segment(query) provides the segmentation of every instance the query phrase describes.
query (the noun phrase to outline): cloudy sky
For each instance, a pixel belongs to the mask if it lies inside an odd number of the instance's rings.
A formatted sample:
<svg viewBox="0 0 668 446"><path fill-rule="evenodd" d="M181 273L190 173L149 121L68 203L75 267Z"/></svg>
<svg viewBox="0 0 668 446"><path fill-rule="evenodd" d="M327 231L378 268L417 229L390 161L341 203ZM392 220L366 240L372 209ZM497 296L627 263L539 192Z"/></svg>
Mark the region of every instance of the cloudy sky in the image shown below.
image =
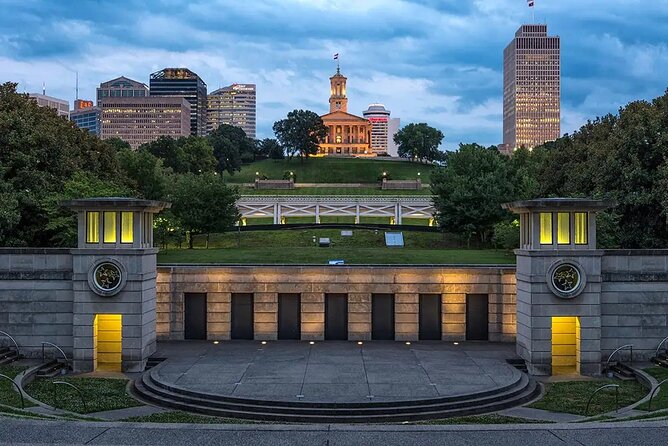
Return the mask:
<svg viewBox="0 0 668 446"><path fill-rule="evenodd" d="M45 81L47 94L71 100L75 99L75 71L79 72L81 98L94 98L98 83L123 75L147 83L150 73L167 66L185 66L200 74L211 90L234 82L258 84L258 137L271 137L271 124L294 108L307 108L322 114L328 110L328 78L336 70L332 55L340 52L342 72L348 77L349 112L360 114L370 102L383 102L402 123L426 122L441 129L446 135L445 148L455 148L459 142L498 143L502 138L502 52L520 24L532 21L525 0L17 0L0 0L0 81L17 81L20 91L40 91ZM562 132L572 132L589 119L613 111L633 99L650 99L663 93L668 86L668 0L536 0L536 22L547 22L550 33L562 36Z"/></svg>

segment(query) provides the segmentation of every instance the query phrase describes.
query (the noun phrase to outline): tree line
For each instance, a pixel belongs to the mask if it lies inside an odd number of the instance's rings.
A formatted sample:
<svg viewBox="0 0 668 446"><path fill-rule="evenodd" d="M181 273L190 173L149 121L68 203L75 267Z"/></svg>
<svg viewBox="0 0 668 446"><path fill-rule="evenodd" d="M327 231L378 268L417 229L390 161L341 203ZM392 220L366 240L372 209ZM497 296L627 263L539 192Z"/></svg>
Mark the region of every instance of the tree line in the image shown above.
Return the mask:
<svg viewBox="0 0 668 446"><path fill-rule="evenodd" d="M652 101L634 101L619 109L618 114L610 114L588 122L577 131L529 151L522 147L509 157L501 154L493 147L486 148L473 144L461 145L457 151L445 153L444 167L432 174L431 186L436 198L437 220L445 231L456 233L467 239L487 243L492 241L500 247L513 248L519 245L519 230L514 216L499 207L504 202L542 197L583 197L615 200L617 207L599 214L597 227L599 246L605 248L665 248L668 243L668 92Z"/></svg>

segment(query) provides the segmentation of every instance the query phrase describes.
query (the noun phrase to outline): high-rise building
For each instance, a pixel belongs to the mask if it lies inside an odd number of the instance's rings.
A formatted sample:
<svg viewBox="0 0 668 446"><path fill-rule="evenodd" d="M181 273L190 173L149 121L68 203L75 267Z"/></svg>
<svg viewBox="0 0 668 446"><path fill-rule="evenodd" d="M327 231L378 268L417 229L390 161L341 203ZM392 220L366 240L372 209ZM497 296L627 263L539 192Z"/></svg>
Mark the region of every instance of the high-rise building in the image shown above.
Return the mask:
<svg viewBox="0 0 668 446"><path fill-rule="evenodd" d="M191 135L198 136L205 136L207 132L207 85L197 74L186 68L164 68L164 69L151 74L149 86L151 96L183 97L189 102L191 112L190 131Z"/></svg>
<svg viewBox="0 0 668 446"><path fill-rule="evenodd" d="M56 110L58 116L64 117L69 119L69 101L45 95L46 94L30 93L29 96L36 102L38 106L50 108Z"/></svg>
<svg viewBox="0 0 668 446"><path fill-rule="evenodd" d="M515 37L506 48L504 52L504 103L503 146L508 153L515 149L524 146L530 149L546 142L557 139L560 135L560 38L556 36L548 36L547 25L522 25L516 33Z"/></svg>
<svg viewBox="0 0 668 446"><path fill-rule="evenodd" d="M120 97L104 99L100 104L102 116L101 139L119 138L129 143L132 148L136 149L142 144L153 141L161 136L169 136L175 138L191 135L191 111L189 102L185 98L177 97Z"/></svg>
<svg viewBox="0 0 668 446"><path fill-rule="evenodd" d="M149 90L146 84L121 76L117 78L100 84L99 88L97 88L97 104L100 105L100 101L108 98L129 97L145 97L149 96Z"/></svg>
<svg viewBox="0 0 668 446"><path fill-rule="evenodd" d="M376 104L370 104L367 110L363 112L363 117L370 121L372 125L371 134L371 148L375 154L386 155L388 151L389 139L388 141L389 133L390 110L389 112L383 104L374 103Z"/></svg>
<svg viewBox="0 0 668 446"><path fill-rule="evenodd" d="M77 110L87 108L95 106L94 105L93 101L80 99L76 99L74 102L74 110Z"/></svg>
<svg viewBox="0 0 668 446"><path fill-rule="evenodd" d="M75 104L75 110L70 112L70 120L79 128L88 130L91 133L97 136L101 136L101 110L99 107L91 106L83 108L76 108L76 101ZM88 102L92 104L92 100Z"/></svg>
<svg viewBox="0 0 668 446"><path fill-rule="evenodd" d="M398 157L398 145L394 141L394 136L399 132L400 128L400 118L390 118L388 125L388 152L387 150L388 155L394 157Z"/></svg>
<svg viewBox="0 0 668 446"><path fill-rule="evenodd" d="M256 138L256 84L233 84L232 85L218 89L208 95L207 126L207 130L209 133L215 130L222 124L228 124L242 128L248 137L252 138Z"/></svg>
<svg viewBox="0 0 668 446"><path fill-rule="evenodd" d="M342 75L338 67L336 74L330 78L330 113L321 116L323 123L328 129L328 134L319 145L319 155L367 156L376 156L370 147L371 131L371 123L367 119L348 113L347 108L348 101L346 93L346 84L347 78Z"/></svg>

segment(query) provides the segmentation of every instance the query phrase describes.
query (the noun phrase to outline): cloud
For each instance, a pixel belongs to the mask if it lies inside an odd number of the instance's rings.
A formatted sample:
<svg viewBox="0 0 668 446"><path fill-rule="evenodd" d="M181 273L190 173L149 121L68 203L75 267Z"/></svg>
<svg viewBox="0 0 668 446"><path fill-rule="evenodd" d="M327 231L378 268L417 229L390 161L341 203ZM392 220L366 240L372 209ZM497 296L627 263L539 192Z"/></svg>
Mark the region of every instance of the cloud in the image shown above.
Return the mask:
<svg viewBox="0 0 668 446"><path fill-rule="evenodd" d="M21 82L21 89L39 90L45 81L48 94L73 100L75 71L79 72L81 97L94 98L98 83L123 75L148 83L149 74L167 66L188 66L206 81L210 91L233 82L258 84L258 135L271 136L272 123L294 108L308 108L323 114L328 108L329 77L336 68L331 54L340 52L342 70L349 79L350 111L359 114L372 102L382 102L403 122L427 122L445 132L447 149L455 147L460 141L496 144L502 139L502 52L520 24L532 18L524 0L366 0L260 0L237 2L230 0L82 0L75 2L55 2L44 0L3 0L3 12L0 16L0 79ZM562 37L562 133L574 131L589 119L615 111L631 99L650 99L663 93L667 85L668 51L665 39L668 10L661 2L588 0L585 7L581 0L537 0L536 21L547 21L551 33Z"/></svg>

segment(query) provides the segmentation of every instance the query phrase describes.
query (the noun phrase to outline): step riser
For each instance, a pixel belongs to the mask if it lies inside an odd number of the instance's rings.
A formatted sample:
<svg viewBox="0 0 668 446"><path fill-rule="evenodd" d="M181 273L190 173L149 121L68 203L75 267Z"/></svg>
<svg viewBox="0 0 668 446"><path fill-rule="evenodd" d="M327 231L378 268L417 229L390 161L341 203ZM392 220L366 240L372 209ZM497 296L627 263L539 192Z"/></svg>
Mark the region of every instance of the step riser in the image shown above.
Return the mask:
<svg viewBox="0 0 668 446"><path fill-rule="evenodd" d="M221 401L206 399L198 399L168 392L155 386L148 379L135 383L138 391L143 397L154 398L156 402L170 401L184 407L201 407L218 412L242 412L247 414L260 415L275 414L280 417L286 414L305 417L336 417L344 415L358 417L391 416L401 417L436 412L440 413L452 411L460 412L482 406L504 404L519 397L535 384L525 381L512 391L485 398L475 398L445 403L424 405L406 403L401 406L380 407L376 406L363 408L348 407L330 408L325 409L312 407L276 407L268 406L272 402L265 402L261 405L248 403L242 404L228 403Z"/></svg>
<svg viewBox="0 0 668 446"><path fill-rule="evenodd" d="M248 419L264 421L301 422L322 423L358 423L381 422L414 421L472 415L492 412L523 404L533 399L539 393L539 389L533 382L525 392L515 398L492 404L482 406L463 409L443 411L433 411L426 413L388 414L355 416L349 413L336 416L319 416L298 415L291 413L280 414L258 413L246 413L238 411L222 410L199 406L194 406L177 401L163 399L142 391L140 382L134 388L146 399L159 405L186 411L221 417Z"/></svg>

